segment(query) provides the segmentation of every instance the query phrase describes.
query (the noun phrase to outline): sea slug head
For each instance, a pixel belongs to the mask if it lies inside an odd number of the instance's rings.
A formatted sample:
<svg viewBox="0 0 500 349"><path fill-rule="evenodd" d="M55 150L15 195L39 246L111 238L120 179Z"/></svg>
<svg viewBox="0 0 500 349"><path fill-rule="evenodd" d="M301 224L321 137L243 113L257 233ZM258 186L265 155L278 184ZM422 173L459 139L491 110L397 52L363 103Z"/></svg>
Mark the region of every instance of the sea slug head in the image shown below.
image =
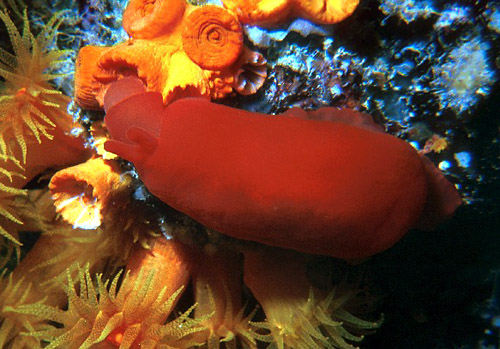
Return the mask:
<svg viewBox="0 0 500 349"><path fill-rule="evenodd" d="M105 122L112 139L105 143L105 149L135 164L142 163L146 155L152 153L156 148L160 130L161 122L161 117L164 110L162 101L161 94L156 92L146 92L143 84L141 80L135 77L127 77L117 81L111 85L106 94L104 100L104 105L106 113Z"/></svg>

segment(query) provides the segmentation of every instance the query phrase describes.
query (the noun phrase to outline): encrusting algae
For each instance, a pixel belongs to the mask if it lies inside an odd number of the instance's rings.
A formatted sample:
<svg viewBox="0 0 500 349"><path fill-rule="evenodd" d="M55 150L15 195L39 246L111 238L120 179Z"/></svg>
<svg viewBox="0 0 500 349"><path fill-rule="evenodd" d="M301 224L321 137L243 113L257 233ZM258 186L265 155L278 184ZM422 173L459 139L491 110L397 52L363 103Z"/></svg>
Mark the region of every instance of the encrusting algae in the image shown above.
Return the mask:
<svg viewBox="0 0 500 349"><path fill-rule="evenodd" d="M86 126L91 135L84 139L85 132L66 111L70 99L52 86L50 81L57 77L57 62L67 53L55 47L62 16L55 14L35 36L29 27L28 11L13 11L22 15L23 29L21 34L5 10L0 15L12 40L13 53L0 50L0 75L4 80L0 96L0 159L5 165L0 168L0 232L3 242L0 267L0 347L5 348L250 348L351 348L379 326L382 321L367 321L350 314L357 297L354 286L344 293L330 281L326 290L316 287L305 271L312 256L236 240L207 229L155 199L142 186L130 166L102 148L107 139L106 127L100 120ZM265 57L244 46L241 19L245 16L217 6L193 6L181 0L161 1L131 0L122 23L132 39L109 48L83 47L77 63L76 101L89 108L98 109L104 105L104 95L111 82L124 76L138 74L148 92L163 93L163 103L181 97L202 96L218 99L236 91L243 95L254 94L263 84L267 75ZM207 57L197 40L208 39L218 49L220 35L228 35L233 50L219 58ZM24 231L41 232L32 249L20 251ZM41 185L24 186L42 173L51 179L48 186ZM287 15L298 15L305 11L291 9L300 2L288 1ZM186 23L193 17L201 28L207 29L206 37L197 37L197 23ZM184 74L177 66L188 61L191 70ZM349 1L347 17L358 4ZM163 51L168 53L168 61L158 58ZM158 21L167 13L167 24ZM76 127L80 136L70 134ZM174 12L165 12L170 3ZM158 43L168 44L160 49Z"/></svg>

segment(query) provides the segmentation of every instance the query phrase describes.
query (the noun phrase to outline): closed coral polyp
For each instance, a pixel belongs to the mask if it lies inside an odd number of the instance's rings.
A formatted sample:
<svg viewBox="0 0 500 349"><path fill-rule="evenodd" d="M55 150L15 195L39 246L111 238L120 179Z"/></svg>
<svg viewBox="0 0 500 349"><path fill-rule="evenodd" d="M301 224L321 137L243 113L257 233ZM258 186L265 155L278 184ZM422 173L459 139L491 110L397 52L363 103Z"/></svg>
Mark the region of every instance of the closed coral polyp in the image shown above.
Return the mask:
<svg viewBox="0 0 500 349"><path fill-rule="evenodd" d="M239 59L239 69L235 76L234 90L243 95L248 95L256 93L259 88L263 85L267 77L267 62L263 55L257 52L251 50L245 47Z"/></svg>

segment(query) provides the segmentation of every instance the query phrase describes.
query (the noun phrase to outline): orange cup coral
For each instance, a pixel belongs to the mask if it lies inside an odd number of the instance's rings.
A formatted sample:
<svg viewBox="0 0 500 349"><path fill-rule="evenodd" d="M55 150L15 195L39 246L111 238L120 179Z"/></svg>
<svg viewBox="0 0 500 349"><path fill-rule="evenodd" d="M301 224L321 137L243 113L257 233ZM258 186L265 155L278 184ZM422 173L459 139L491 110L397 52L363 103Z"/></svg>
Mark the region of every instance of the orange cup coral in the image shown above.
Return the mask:
<svg viewBox="0 0 500 349"><path fill-rule="evenodd" d="M66 110L70 99L51 86L49 81L59 76L52 71L67 52L53 48L61 20L59 14L54 15L36 36L31 32L27 12L13 11L19 15L23 23L23 31L19 31L6 11L0 11L0 20L5 24L15 54L0 49L0 76L3 81L0 93L0 171L3 175L0 180L2 205L0 213L5 219L0 225L10 225L9 231L0 229L0 235L4 238L0 247L4 247L3 242L7 240L14 243L15 250L20 246L17 231L22 222L11 211L16 205L13 198L23 194L21 188L37 175L46 170L80 162L88 156L82 136L73 136L73 131L81 131L81 127L75 123ZM12 253L12 245L7 245L7 254ZM17 207L17 214L21 210Z"/></svg>
<svg viewBox="0 0 500 349"><path fill-rule="evenodd" d="M204 6L195 10L187 17L184 28L182 32L182 38L183 48L192 61L204 69L213 70L220 70L229 66L234 63L240 54L243 46L243 31L236 17L222 8L217 6Z"/></svg>
<svg viewBox="0 0 500 349"><path fill-rule="evenodd" d="M321 24L331 24L339 22L350 16L358 6L360 0L280 0L276 1L272 0L223 0L224 6L236 14L242 23L263 26L271 26L285 21L290 18L297 17L302 17Z"/></svg>
<svg viewBox="0 0 500 349"><path fill-rule="evenodd" d="M31 284L23 278L14 281L12 273L6 276L5 270L0 275L0 319L2 319L0 326L0 348L36 348L38 343L38 339L31 337L18 335L19 330L24 328L25 324L29 323L30 315L20 314L13 313L13 308L25 303L30 293Z"/></svg>
<svg viewBox="0 0 500 349"><path fill-rule="evenodd" d="M109 211L110 207L117 209L117 204L124 206L127 202L126 198L129 193L128 189L129 181L122 175L118 165L111 160L105 160L99 157L91 159L84 163L71 167L66 168L56 173L52 178L49 185L56 209L68 223L72 224L74 228L94 229L100 226L103 218Z"/></svg>
<svg viewBox="0 0 500 349"><path fill-rule="evenodd" d="M266 64L267 62L263 55L257 52L251 50L246 47L245 46L239 59L241 63L236 65L240 66L240 67L235 76L235 82L234 89L242 95L250 95L256 93L259 88L263 85L267 76L267 68Z"/></svg>
<svg viewBox="0 0 500 349"><path fill-rule="evenodd" d="M186 4L185 0L131 0L123 14L123 26L126 32L132 37L137 38L148 39L157 37L168 34L174 27L176 22L178 22L182 17L186 8Z"/></svg>
<svg viewBox="0 0 500 349"><path fill-rule="evenodd" d="M16 202L17 197L26 195L26 190L18 189L15 178L18 177L20 181L24 181L24 176L21 175L22 168L17 160L11 157L0 155L1 162L0 171L0 237L2 237L14 245L17 250L19 257L20 253L19 248L21 244L17 235L17 229L23 224L18 215L19 206ZM8 253L12 252L11 248L8 248ZM4 243L0 242L0 248ZM0 260L0 267L2 264Z"/></svg>
<svg viewBox="0 0 500 349"><path fill-rule="evenodd" d="M88 266L79 270L79 279L76 283L68 272L68 286L64 287L67 293L68 305L67 311L63 311L56 307L41 305L24 305L17 307L16 312L37 316L41 320L48 320L58 324L30 334L50 343L48 348L90 348L97 344L133 348L177 347L175 343L185 336L203 329L198 322L188 317L193 307L177 318L165 324L188 280L186 255L183 251L183 245L160 237L151 242L152 249L148 251L139 248L133 253L127 266L128 270L119 284L121 273L118 273L112 280L104 281L102 275L98 273L96 283L93 282Z"/></svg>
<svg viewBox="0 0 500 349"><path fill-rule="evenodd" d="M181 97L198 96L209 98L221 98L234 91L246 94L255 93L263 83L266 76L265 61L262 56L244 47L242 27L235 15L221 7L212 5L194 6L179 0L145 2L141 0L131 0L124 14L124 27L131 36L129 41L110 47L97 47L89 46L82 48L78 56L75 75L75 99L80 106L91 109L102 108L104 94L111 83L123 77L132 75L141 78L148 90L162 93L164 104ZM161 15L171 5L176 12L168 15L166 21Z"/></svg>

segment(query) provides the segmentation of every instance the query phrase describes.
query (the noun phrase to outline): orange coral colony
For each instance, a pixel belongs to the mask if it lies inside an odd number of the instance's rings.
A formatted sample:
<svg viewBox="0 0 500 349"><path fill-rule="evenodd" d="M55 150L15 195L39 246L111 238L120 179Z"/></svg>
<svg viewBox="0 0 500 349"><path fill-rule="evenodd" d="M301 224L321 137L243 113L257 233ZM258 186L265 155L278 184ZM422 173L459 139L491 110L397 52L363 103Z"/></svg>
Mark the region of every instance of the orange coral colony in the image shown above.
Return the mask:
<svg viewBox="0 0 500 349"><path fill-rule="evenodd" d="M0 123L0 239L10 243L8 255L22 244L16 230L24 221L22 203L32 203L38 216L23 223L26 230L42 231L42 235L10 275L0 271L0 347L91 348L213 348L260 347L267 343L274 348L351 348L379 326L381 321L366 321L352 314L362 311L356 290L343 291L326 274L328 269L312 270L327 282L318 286L311 274L310 261L319 262L318 254L349 260L368 257L392 246L411 227L420 223L429 226L450 215L460 201L455 189L406 143L381 133L368 116L354 111L325 108L310 112L294 108L275 118L208 102L236 92L246 96L257 92L267 77L267 62L261 54L245 46L242 24L272 25L299 16L321 23L336 23L351 15L360 1L256 0L223 0L224 6L195 6L184 0L131 0L123 15L123 27L131 39L111 47L86 46L79 51L75 75L75 102L85 109L106 109L105 121L93 121L90 130L94 155L84 148L83 138L69 135L76 125L65 111L70 99L50 87L47 81L54 75L35 72L36 84L27 86L30 76L18 77L0 57L0 76L6 80L10 98L0 98L0 113L13 123ZM30 179L48 168L73 165L56 172L36 203L23 187ZM117 156L134 163L135 171L125 172ZM34 46L26 19L25 30L29 35L13 34ZM11 34L14 25L5 12L0 13ZM42 57L42 63L58 58L59 51ZM50 35L56 35L56 18L48 24ZM244 300L261 305L248 313ZM427 196L437 202L427 209Z"/></svg>
<svg viewBox="0 0 500 349"><path fill-rule="evenodd" d="M183 244L172 240L166 240L162 235L149 242L151 247L148 251L139 246L132 254L127 263L128 276L128 282L119 289L125 295L122 308L118 307L119 303L115 301L116 315L122 313L123 317L119 323L113 322L113 331L107 335L106 341L118 344L123 347L154 347L164 341L177 340L171 337L172 332L182 333L182 330L172 331L175 323L164 325L170 313L189 280L189 254ZM143 294L139 291L146 284L150 285L148 292ZM137 301L129 301L129 297L136 297ZM110 323L113 321L110 314ZM190 331L186 328L186 334Z"/></svg>
<svg viewBox="0 0 500 349"><path fill-rule="evenodd" d="M170 1L160 0L153 1L147 0L141 0L137 1L131 0L123 14L123 27L128 34L134 38L150 39L167 34L174 28L176 23L182 18L187 5L185 0L168 0Z"/></svg>
<svg viewBox="0 0 500 349"><path fill-rule="evenodd" d="M331 24L340 22L350 16L358 6L360 0L325 0L321 1L299 0L256 1L254 0L223 0L224 6L236 14L242 23L255 25L268 26L283 22L290 18L299 17L305 18L317 23L324 24Z"/></svg>
<svg viewBox="0 0 500 349"><path fill-rule="evenodd" d="M128 41L111 47L98 47L88 46L81 49L77 59L75 78L75 99L80 106L89 109L98 109L103 107L104 94L111 83L125 76L137 76L143 81L149 91L161 92L165 103L187 96L197 96L212 99L221 98L234 91L244 94L255 93L265 80L266 74L266 61L261 55L246 48L243 43L243 30L236 16L222 7L213 5L199 6L190 5L181 0L157 1L131 0L124 13L123 24L125 29L131 37Z"/></svg>

